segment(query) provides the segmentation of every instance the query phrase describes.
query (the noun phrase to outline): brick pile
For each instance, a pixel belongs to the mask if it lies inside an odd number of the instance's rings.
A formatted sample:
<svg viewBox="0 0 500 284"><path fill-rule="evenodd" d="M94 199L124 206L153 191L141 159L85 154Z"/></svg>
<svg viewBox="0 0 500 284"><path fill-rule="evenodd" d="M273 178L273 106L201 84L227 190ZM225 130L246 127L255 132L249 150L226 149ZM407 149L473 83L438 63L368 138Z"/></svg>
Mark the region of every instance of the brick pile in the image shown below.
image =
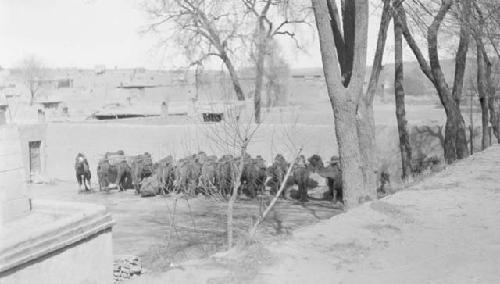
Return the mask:
<svg viewBox="0 0 500 284"><path fill-rule="evenodd" d="M114 259L113 271L114 283L117 283L129 279L137 277L144 273L146 271L142 267L142 263L139 257L130 255L131 256L120 256Z"/></svg>

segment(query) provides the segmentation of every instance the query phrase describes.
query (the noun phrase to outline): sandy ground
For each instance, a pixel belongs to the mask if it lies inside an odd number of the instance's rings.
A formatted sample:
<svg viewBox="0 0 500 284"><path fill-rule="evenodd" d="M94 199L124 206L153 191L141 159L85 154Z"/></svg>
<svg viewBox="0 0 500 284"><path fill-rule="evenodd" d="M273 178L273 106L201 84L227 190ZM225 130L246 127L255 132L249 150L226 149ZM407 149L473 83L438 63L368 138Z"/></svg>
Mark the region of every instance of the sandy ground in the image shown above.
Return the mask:
<svg viewBox="0 0 500 284"><path fill-rule="evenodd" d="M440 173L428 178L406 190L380 200L365 204L348 212L299 230L286 240L281 239L270 243L265 242L225 253L220 253L206 260L188 262L175 266L167 273L145 276L132 283L500 283L500 173L500 147L494 146L486 151L449 167Z"/></svg>
<svg viewBox="0 0 500 284"><path fill-rule="evenodd" d="M108 193L103 192L79 193L76 182L68 182L60 181L53 184L29 184L29 195L33 198L95 203L105 205L117 223L113 228L113 250L116 257L123 255L135 255L140 256L146 269L155 272L165 271L169 269L171 264L193 259L205 258L219 251L225 250L226 226L226 203L203 197L189 199L159 196L148 198L140 198L131 190L124 192L112 190ZM313 200L305 204L284 200L277 202L277 210L271 213L259 234L259 239L269 242L274 239L289 235L293 230L328 218L341 212L339 209L334 209L329 201ZM255 200L239 200L235 206L235 232L239 240L245 239L245 233L250 226L251 222L256 219L259 213L259 203Z"/></svg>

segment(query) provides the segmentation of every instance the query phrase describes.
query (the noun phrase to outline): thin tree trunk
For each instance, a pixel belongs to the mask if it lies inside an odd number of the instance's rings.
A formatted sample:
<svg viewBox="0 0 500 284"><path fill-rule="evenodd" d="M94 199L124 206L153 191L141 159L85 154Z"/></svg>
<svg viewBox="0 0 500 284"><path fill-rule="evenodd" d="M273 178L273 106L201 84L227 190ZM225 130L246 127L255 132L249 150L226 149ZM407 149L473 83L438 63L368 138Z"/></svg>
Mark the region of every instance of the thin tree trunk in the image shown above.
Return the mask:
<svg viewBox="0 0 500 284"><path fill-rule="evenodd" d="M261 123L261 106L262 86L264 74L264 65L265 55L267 48L267 44L271 39L271 27L268 33L265 29L265 22L267 15L272 3L272 0L267 0L263 8L258 17L257 26L257 52L256 73L256 77L254 95L254 113L256 123Z"/></svg>
<svg viewBox="0 0 500 284"><path fill-rule="evenodd" d="M231 61L227 55L227 53L223 52L220 56L227 68L232 82L233 83L233 87L235 91L237 98L240 101L244 101L245 99L239 80L237 73Z"/></svg>
<svg viewBox="0 0 500 284"><path fill-rule="evenodd" d="M374 58L366 95L369 100L373 103L373 100L378 89L378 84L381 70L383 69L382 64L387 36L388 27L392 17L390 0L384 0L384 4L382 13L380 23L377 41L377 45Z"/></svg>
<svg viewBox="0 0 500 284"><path fill-rule="evenodd" d="M470 154L473 155L474 153L474 129L473 110L473 94L470 94L470 110L469 114L470 118L469 135L470 147Z"/></svg>
<svg viewBox="0 0 500 284"><path fill-rule="evenodd" d="M481 108L482 132L482 150L486 149L489 145L490 140L489 131L489 116L488 112L489 108L489 102L488 97L486 77L485 62L484 56L482 50L480 41L478 39L477 44L477 86L479 97L480 104Z"/></svg>
<svg viewBox="0 0 500 284"><path fill-rule="evenodd" d="M459 108L462 95L465 70L470 35L469 34L469 23L472 1L463 1L463 6L461 18L460 33L459 44L458 49L456 54L455 67L455 72L453 88L452 93L453 99Z"/></svg>
<svg viewBox="0 0 500 284"><path fill-rule="evenodd" d="M395 93L396 115L397 120L401 155L402 169L402 179L404 180L411 176L412 170L411 164L412 158L412 151L410 143L409 134L407 127L407 121L405 117L405 95L403 83L404 81L403 60L402 43L402 27L399 21L395 20L394 23L395 51Z"/></svg>
<svg viewBox="0 0 500 284"><path fill-rule="evenodd" d="M234 188L228 203L227 212L227 235L228 249L231 249L234 243L233 230L233 219L234 205L238 194L238 190L241 184L241 175L243 171L244 165L244 160L246 152L247 146L248 146L246 140L241 147L240 156L240 163L237 170L233 170L233 182Z"/></svg>
<svg viewBox="0 0 500 284"><path fill-rule="evenodd" d="M256 75L255 87L254 98L254 114L256 123L260 123L261 119L261 100L262 88L264 73L264 63L266 47L266 40L264 35L262 35L263 31L263 24L259 24L259 29L257 49Z"/></svg>
<svg viewBox="0 0 500 284"><path fill-rule="evenodd" d="M500 119L498 111L499 102L497 97L495 88L493 84L492 77L492 65L488 58L486 61L486 75L487 81L488 99L488 103L490 118L490 123L494 134L497 139L497 143L500 143ZM485 60L487 55L485 53Z"/></svg>
<svg viewBox="0 0 500 284"><path fill-rule="evenodd" d="M479 90L479 79L480 72L479 67L482 67L481 76L484 74L485 78L481 79L483 83L481 84L482 90L488 98L487 101L488 106L490 123L494 134L497 138L498 143L500 143L500 122L499 111L500 111L498 99L496 95L496 91L492 81L492 64L486 51L484 46L483 39L485 36L484 29L485 19L482 12L476 2L474 3L478 17L478 25L477 29L474 29L476 42L478 49L478 54L480 51L484 62L482 66L478 65L478 92ZM499 55L498 51L490 36L487 36L491 42L495 52ZM489 131L488 135L491 142L491 134ZM479 61L479 53L477 59Z"/></svg>
<svg viewBox="0 0 500 284"><path fill-rule="evenodd" d="M200 64L198 64L196 65L195 74L195 100L197 101L199 100L199 96L200 78Z"/></svg>
<svg viewBox="0 0 500 284"><path fill-rule="evenodd" d="M29 101L30 106L33 105L35 96L35 91L31 90L30 91L30 103Z"/></svg>
<svg viewBox="0 0 500 284"><path fill-rule="evenodd" d="M278 200L284 190L285 190L287 182L282 182L284 183L281 183L280 187L273 199L272 199L270 203L265 209L259 217L255 224L249 229L249 234L252 238L255 234L259 225L263 222ZM292 161L293 161L289 166L285 175L283 179L283 181L287 181L295 166L297 162L297 160L300 155L302 151L302 148L299 148L299 149Z"/></svg>

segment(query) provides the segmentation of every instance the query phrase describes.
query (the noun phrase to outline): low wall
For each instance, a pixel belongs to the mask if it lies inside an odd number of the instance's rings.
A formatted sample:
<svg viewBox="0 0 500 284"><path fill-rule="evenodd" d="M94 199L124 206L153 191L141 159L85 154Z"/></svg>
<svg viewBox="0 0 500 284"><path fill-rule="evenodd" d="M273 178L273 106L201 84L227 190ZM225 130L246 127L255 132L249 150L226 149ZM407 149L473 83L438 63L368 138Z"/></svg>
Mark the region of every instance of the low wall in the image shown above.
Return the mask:
<svg viewBox="0 0 500 284"><path fill-rule="evenodd" d="M24 183L25 173L25 166L22 161L23 153L21 149L21 142L19 138L18 127L14 125L2 125L0 128L0 226L7 222L26 215L30 210L30 202L28 196L27 189Z"/></svg>
<svg viewBox="0 0 500 284"><path fill-rule="evenodd" d="M27 216L15 220L2 227L0 249L0 283L113 283L113 260L111 228L113 224L111 217L106 212L103 206L64 202L33 200L33 211Z"/></svg>

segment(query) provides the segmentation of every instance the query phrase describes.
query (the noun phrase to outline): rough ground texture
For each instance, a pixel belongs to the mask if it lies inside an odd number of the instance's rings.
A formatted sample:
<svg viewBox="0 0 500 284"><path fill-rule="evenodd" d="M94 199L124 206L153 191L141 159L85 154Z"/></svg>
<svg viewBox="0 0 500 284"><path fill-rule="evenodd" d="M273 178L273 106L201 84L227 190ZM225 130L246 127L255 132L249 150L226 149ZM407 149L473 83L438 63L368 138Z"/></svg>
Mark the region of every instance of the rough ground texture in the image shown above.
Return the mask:
<svg viewBox="0 0 500 284"><path fill-rule="evenodd" d="M175 266L171 271L157 275L150 275L137 280L142 283L435 283L500 283L500 146L494 146L484 152L450 166L446 170L394 195L364 205L345 213L297 231L288 239L253 246L214 256L207 260L190 262Z"/></svg>
<svg viewBox="0 0 500 284"><path fill-rule="evenodd" d="M126 255L134 255L139 256L145 269L153 272L167 271L171 263L179 263L187 260L205 258L221 250L225 250L226 208L226 203L203 197L188 199L176 198L172 195L141 198L134 194L133 190L122 192L113 189L108 193L96 190L91 193L77 193L76 181L71 182L59 182L52 184L29 184L29 196L35 199L51 199L101 204L106 206L116 223L113 229L113 252L115 256ZM289 235L297 228L312 224L339 214L341 210L335 209L331 202L322 200L312 200L305 204L281 199L276 205L277 210L271 213L259 232L259 239L269 243L276 238ZM255 200L238 200L235 206L234 217L235 233L239 240L244 238L251 222L257 218L259 213L259 203Z"/></svg>

